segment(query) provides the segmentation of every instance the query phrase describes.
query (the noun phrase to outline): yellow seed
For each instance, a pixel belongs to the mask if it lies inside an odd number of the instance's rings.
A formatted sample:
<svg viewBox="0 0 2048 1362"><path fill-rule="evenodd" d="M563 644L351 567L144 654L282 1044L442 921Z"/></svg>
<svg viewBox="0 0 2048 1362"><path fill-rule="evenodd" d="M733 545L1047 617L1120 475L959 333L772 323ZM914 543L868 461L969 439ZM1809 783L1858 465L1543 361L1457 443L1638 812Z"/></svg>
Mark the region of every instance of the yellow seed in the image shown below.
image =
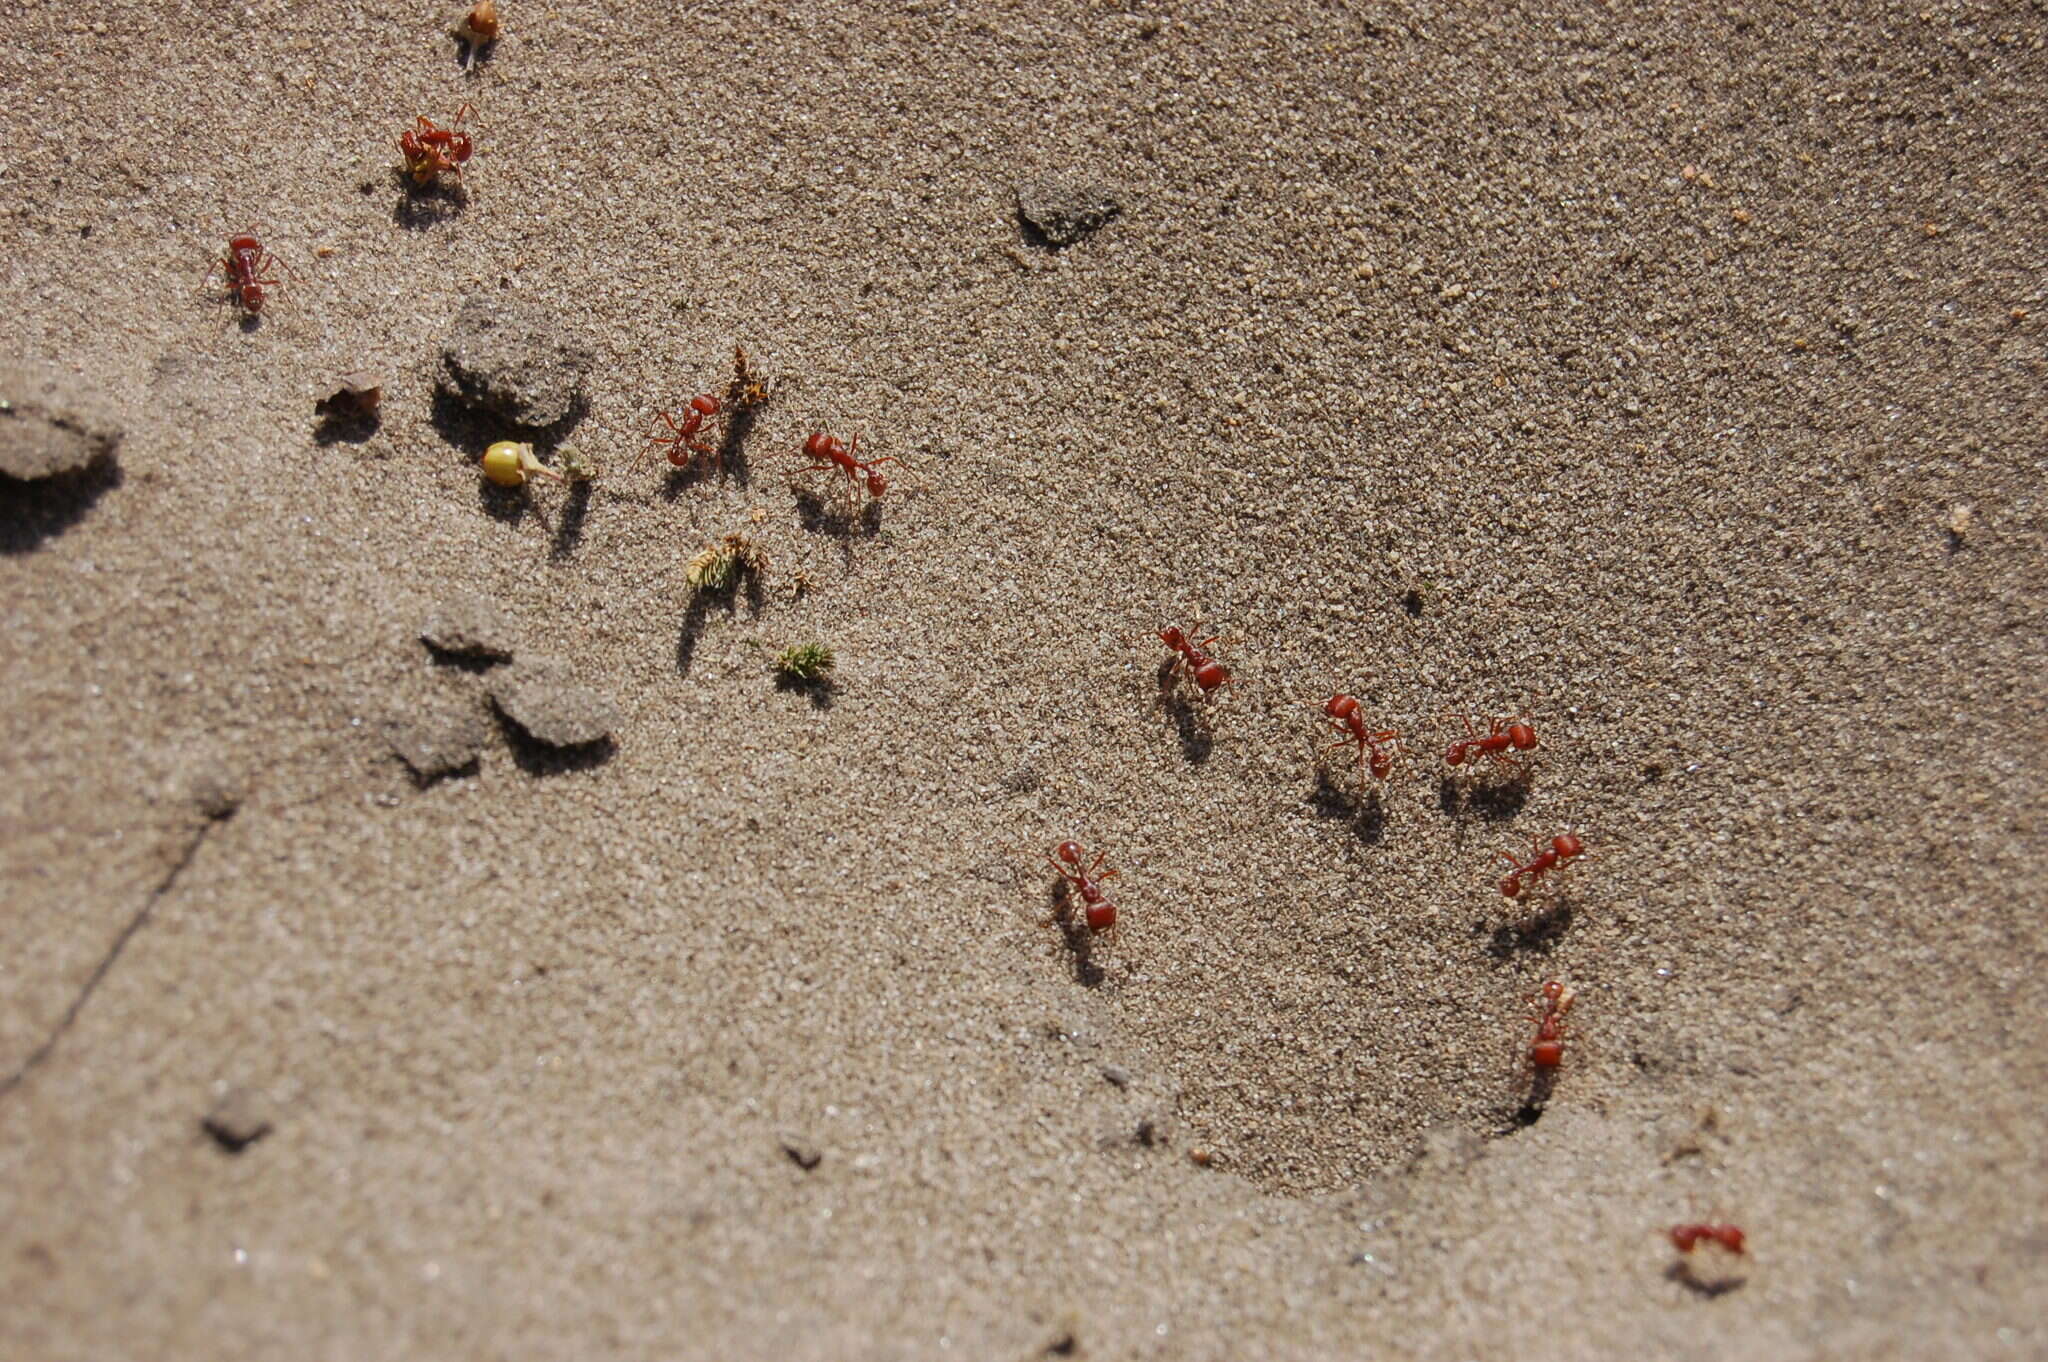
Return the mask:
<svg viewBox="0 0 2048 1362"><path fill-rule="evenodd" d="M527 479L527 463L534 458L530 446L511 441L500 441L489 446L482 458L482 470L486 478L501 486L513 488L523 486Z"/></svg>

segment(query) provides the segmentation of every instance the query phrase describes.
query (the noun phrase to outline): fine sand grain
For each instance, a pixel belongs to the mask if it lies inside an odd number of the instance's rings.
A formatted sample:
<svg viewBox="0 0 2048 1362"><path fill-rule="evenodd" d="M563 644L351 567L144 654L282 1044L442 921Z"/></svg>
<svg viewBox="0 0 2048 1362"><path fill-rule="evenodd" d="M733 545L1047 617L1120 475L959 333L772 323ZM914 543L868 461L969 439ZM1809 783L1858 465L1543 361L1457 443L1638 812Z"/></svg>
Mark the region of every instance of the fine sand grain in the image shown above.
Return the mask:
<svg viewBox="0 0 2048 1362"><path fill-rule="evenodd" d="M0 490L0 1353L10 1358L1952 1358L2048 1356L2048 895L2048 135L2048 18L2038 6L1417 7L503 3L504 37L465 71L446 14L416 5L115 6L17 6L0 52L2 354L124 430L117 464ZM436 385L466 298L512 299L588 370L570 416L541 431L500 429ZM656 413L726 389L738 343L777 384L727 474L690 479L640 455ZM1532 715L1543 742L1527 780L1445 781L1446 712ZM1116 937L1066 941L1045 850L1068 836L1109 855ZM463 190L412 195L397 174L399 132L472 101ZM820 429L899 460L878 510L844 516L798 451ZM1408 740L1389 782L1364 799L1318 708L1337 689ZM1161 695L1157 628L1203 621L1235 679L1211 705ZM244 325L201 275L251 225L283 267L259 320ZM1492 855L1573 829L1591 850L1530 906L1503 900ZM594 484L494 488L476 460L506 437L602 464ZM424 647L427 622L465 591L497 603L513 662ZM506 720L507 668L532 655L575 692L577 724ZM1553 978L1577 991L1562 1069L1532 1089L1530 995ZM734 532L768 555L765 575L693 600L690 558ZM1751 1252L1677 1267L1677 1221L1737 1222ZM324 426L313 405L359 371L382 381L376 418ZM830 684L777 686L773 656L814 640L836 654ZM1020 186L1061 236L1019 221Z"/></svg>

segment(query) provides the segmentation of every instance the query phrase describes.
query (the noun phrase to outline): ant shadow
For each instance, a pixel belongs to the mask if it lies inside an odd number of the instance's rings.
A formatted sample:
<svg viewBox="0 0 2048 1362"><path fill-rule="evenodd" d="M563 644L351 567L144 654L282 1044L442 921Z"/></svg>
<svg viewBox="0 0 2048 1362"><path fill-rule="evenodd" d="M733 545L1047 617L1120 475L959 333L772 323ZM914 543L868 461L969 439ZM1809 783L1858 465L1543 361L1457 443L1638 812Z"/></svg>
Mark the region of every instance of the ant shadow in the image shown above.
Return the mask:
<svg viewBox="0 0 2048 1362"><path fill-rule="evenodd" d="M555 527L550 550L550 561L563 562L570 557L581 540L583 524L587 516L592 493L592 483L588 480L580 480L571 484L559 521Z"/></svg>
<svg viewBox="0 0 2048 1362"><path fill-rule="evenodd" d="M813 489L799 485L792 485L799 522L805 530L839 539L850 554L853 539L872 539L879 533L882 516L881 502L872 498L856 512L848 505L831 505Z"/></svg>
<svg viewBox="0 0 2048 1362"><path fill-rule="evenodd" d="M1509 1125L1498 1133L1508 1135L1534 1125L1544 1114L1556 1086L1556 1072L1550 1069L1537 1069L1531 1081L1528 1097L1513 1114Z"/></svg>
<svg viewBox="0 0 2048 1362"><path fill-rule="evenodd" d="M758 574L750 571L743 574L744 591L736 584L721 591L694 588L679 629L676 656L678 676L688 677L696 648L714 609L721 609L727 620L735 617L743 593L751 618L759 619L765 604L765 591ZM821 707L830 705L828 699ZM813 704L819 703L814 695Z"/></svg>
<svg viewBox="0 0 2048 1362"><path fill-rule="evenodd" d="M451 187L436 179L424 185L415 182L403 168L393 167L392 175L401 192L394 204L393 219L401 228L411 231L426 230L461 215L468 208L469 198L466 188L459 181Z"/></svg>
<svg viewBox="0 0 2048 1362"><path fill-rule="evenodd" d="M551 776L592 769L607 762L616 752L616 742L608 735L592 742L568 747L559 747L543 743L529 735L500 711L499 724L515 764L526 774L534 776Z"/></svg>
<svg viewBox="0 0 2048 1362"><path fill-rule="evenodd" d="M1713 1299L1733 1291L1745 1284L1747 1278L1739 1276L1704 1277L1696 1273L1691 1262L1681 1260L1671 1264L1664 1273L1665 1279L1678 1283L1695 1294L1707 1299Z"/></svg>
<svg viewBox="0 0 2048 1362"><path fill-rule="evenodd" d="M1445 814L1456 820L1472 816L1488 822L1506 822L1518 815L1527 803L1531 788L1531 773L1523 767L1505 780L1488 780L1460 779L1448 774L1442 777L1439 788L1439 804Z"/></svg>
<svg viewBox="0 0 2048 1362"><path fill-rule="evenodd" d="M82 520L101 496L122 484L124 476L117 461L104 454L82 468L36 480L20 480L0 473L0 555L11 556L28 553Z"/></svg>
<svg viewBox="0 0 2048 1362"><path fill-rule="evenodd" d="M1380 792L1376 788L1355 794L1335 782L1327 768L1319 764L1316 769L1317 783L1309 798L1310 806L1319 817L1349 821L1354 834L1363 845L1376 845L1383 839L1386 815Z"/></svg>
<svg viewBox="0 0 2048 1362"><path fill-rule="evenodd" d="M1049 890L1050 924L1058 926L1071 959L1076 982L1087 988L1100 987L1106 976L1104 970L1093 959L1094 934L1075 914L1071 897L1071 885L1062 880Z"/></svg>
<svg viewBox="0 0 2048 1362"><path fill-rule="evenodd" d="M1159 701L1174 722L1184 757L1190 765L1200 766L1208 760L1213 750L1214 738L1206 702L1191 702L1178 684L1178 657L1170 656L1161 663L1158 673Z"/></svg>
<svg viewBox="0 0 2048 1362"><path fill-rule="evenodd" d="M1519 955L1549 955L1569 930L1575 912L1568 901L1561 901L1524 918L1491 928L1487 952L1496 962L1505 962ZM1475 932L1485 933L1490 929L1482 922L1475 925Z"/></svg>

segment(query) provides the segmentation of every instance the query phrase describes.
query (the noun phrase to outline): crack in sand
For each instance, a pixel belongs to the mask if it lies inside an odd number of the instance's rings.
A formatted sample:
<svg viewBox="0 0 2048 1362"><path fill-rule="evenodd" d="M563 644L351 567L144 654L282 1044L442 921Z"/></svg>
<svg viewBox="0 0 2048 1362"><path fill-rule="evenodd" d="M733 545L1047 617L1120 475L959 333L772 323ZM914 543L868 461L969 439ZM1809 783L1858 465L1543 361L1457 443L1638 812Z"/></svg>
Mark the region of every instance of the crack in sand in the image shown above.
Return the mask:
<svg viewBox="0 0 2048 1362"><path fill-rule="evenodd" d="M4 1099L53 1053L58 1043L73 1025L100 984L110 972L132 938L145 926L155 909L190 864L210 832L234 813L231 807L223 813L207 816L191 835L178 858L110 944L55 1025L17 1069L0 1080L0 1099Z"/></svg>

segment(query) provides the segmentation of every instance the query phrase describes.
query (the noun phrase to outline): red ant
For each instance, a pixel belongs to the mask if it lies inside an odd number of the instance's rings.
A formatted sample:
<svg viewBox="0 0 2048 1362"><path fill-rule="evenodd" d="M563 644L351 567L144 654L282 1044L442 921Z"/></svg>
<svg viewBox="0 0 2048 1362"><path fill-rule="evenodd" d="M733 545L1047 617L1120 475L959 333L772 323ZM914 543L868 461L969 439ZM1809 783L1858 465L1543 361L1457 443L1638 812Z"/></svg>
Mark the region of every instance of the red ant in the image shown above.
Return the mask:
<svg viewBox="0 0 2048 1362"><path fill-rule="evenodd" d="M1335 693L1323 706L1323 710L1347 735L1322 750L1335 750L1355 743L1358 749L1360 767L1375 779L1384 780L1391 774L1395 752L1382 750L1380 744L1385 743L1398 751L1399 734L1396 730L1369 731L1364 720L1360 702L1349 694Z"/></svg>
<svg viewBox="0 0 2048 1362"><path fill-rule="evenodd" d="M230 237L224 256L214 261L207 274L209 281L215 270L221 270L226 280L232 297L251 317L259 313L265 300L264 286L277 287L278 279L262 277L265 271L277 267L279 262L262 245L253 230Z"/></svg>
<svg viewBox="0 0 2048 1362"><path fill-rule="evenodd" d="M1179 656L1172 662L1172 670L1176 673L1184 669L1199 688L1205 700L1218 688L1233 681L1229 672L1204 650L1216 640L1214 635L1196 642L1178 626L1169 626L1157 631L1159 639Z"/></svg>
<svg viewBox="0 0 2048 1362"><path fill-rule="evenodd" d="M1731 1224L1681 1224L1670 1229L1670 1238L1679 1252L1689 1254L1703 1240L1714 1242L1729 1252L1739 1255L1745 1252L1746 1235L1742 1229Z"/></svg>
<svg viewBox="0 0 2048 1362"><path fill-rule="evenodd" d="M857 458L860 433L856 434L850 447L844 442L824 432L815 432L807 440L802 452L816 461L800 473L842 471L857 494L864 482L869 495L878 499L884 495L887 485L887 478L876 470L882 464L901 462L892 456L866 461Z"/></svg>
<svg viewBox="0 0 2048 1362"><path fill-rule="evenodd" d="M650 449L666 447L668 461L677 468L687 467L696 459L714 459L722 463L718 449L700 434L706 420L720 412L722 404L718 398L709 394L701 394L691 399L683 414L683 422L679 425L666 411L656 413L673 434L664 437L658 430L649 437Z"/></svg>
<svg viewBox="0 0 2048 1362"><path fill-rule="evenodd" d="M1100 933L1115 927L1117 907L1106 899L1100 882L1120 873L1113 869L1098 876L1094 873L1106 858L1106 852L1100 853L1085 870L1080 867L1086 852L1073 839L1060 842L1047 857L1055 870L1080 896L1084 905L1084 919L1090 931Z"/></svg>
<svg viewBox="0 0 2048 1362"><path fill-rule="evenodd" d="M1541 995L1544 1000L1544 1009L1538 1023L1538 1030L1529 1052L1530 1064L1539 1071L1555 1070L1561 1065L1564 1053L1564 1019L1575 999L1575 991L1558 981L1551 981L1542 986Z"/></svg>
<svg viewBox="0 0 2048 1362"><path fill-rule="evenodd" d="M1496 858L1507 862L1512 869L1499 883L1500 892L1508 899L1518 898L1524 891L1524 877L1532 883L1554 868L1561 867L1585 852L1585 847L1581 839L1571 834L1562 834L1551 839L1548 848L1544 847L1540 839L1533 841L1531 859L1526 863L1519 862L1508 852L1495 852Z"/></svg>
<svg viewBox="0 0 2048 1362"><path fill-rule="evenodd" d="M450 128L440 128L424 115L416 117L417 128L403 132L396 142L405 160L405 169L416 185L425 186L444 173L451 173L460 178L462 166L473 155L474 145L471 135L459 129L463 119L475 109L466 102L458 109Z"/></svg>
<svg viewBox="0 0 2048 1362"><path fill-rule="evenodd" d="M1453 767L1476 763L1479 755L1490 755L1499 763L1513 762L1512 752L1526 752L1538 747L1538 737L1533 727L1525 720L1490 719L1490 731L1485 735L1478 734L1471 716L1461 716L1467 736L1450 744L1445 753L1446 764Z"/></svg>

